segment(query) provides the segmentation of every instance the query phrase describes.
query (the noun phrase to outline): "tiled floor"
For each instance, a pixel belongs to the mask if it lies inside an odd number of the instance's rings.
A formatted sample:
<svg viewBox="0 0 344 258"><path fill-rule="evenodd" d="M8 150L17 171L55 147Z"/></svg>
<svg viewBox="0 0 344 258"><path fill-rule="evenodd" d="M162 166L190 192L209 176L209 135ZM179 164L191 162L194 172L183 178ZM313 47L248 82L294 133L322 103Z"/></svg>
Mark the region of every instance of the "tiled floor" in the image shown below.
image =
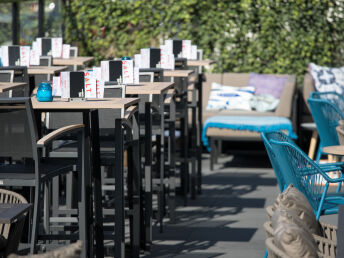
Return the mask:
<svg viewBox="0 0 344 258"><path fill-rule="evenodd" d="M154 243L150 254L144 255L144 257L168 257L189 258L232 257L236 258L245 257L263 257L265 248L265 235L262 226L266 219L264 207L271 205L279 192L275 178L266 155L244 156L229 156L220 158L219 163L213 172L209 172L209 156L205 154L203 164L203 194L195 200L190 200L189 205L185 208L180 201L177 211L177 221L174 225L167 222L164 233L160 233L156 228L153 233ZM336 224L336 216L326 216L325 221Z"/></svg>

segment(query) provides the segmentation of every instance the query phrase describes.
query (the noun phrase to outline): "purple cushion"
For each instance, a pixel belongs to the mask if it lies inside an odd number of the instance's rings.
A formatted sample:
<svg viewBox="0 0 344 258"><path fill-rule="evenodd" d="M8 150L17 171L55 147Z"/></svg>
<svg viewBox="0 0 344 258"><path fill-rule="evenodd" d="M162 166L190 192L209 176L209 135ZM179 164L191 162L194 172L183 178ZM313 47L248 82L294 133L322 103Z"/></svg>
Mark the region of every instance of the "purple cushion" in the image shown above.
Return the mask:
<svg viewBox="0 0 344 258"><path fill-rule="evenodd" d="M269 94L273 96L278 99L279 99L283 91L285 84L288 80L288 78L286 77L282 77L274 75L269 75L253 73L250 73L250 75L248 85L250 86L254 86L255 88L255 95Z"/></svg>

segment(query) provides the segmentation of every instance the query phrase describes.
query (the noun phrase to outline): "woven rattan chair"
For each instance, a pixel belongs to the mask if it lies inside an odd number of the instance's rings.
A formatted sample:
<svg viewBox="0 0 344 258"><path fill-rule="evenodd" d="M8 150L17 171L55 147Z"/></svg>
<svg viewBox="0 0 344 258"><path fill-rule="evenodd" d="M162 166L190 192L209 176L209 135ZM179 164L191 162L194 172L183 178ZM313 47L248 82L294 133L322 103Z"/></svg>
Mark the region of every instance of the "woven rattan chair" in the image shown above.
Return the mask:
<svg viewBox="0 0 344 258"><path fill-rule="evenodd" d="M9 254L17 251L20 240L22 233L27 213L24 214L20 216L11 224L0 224L1 245L2 247L4 243L4 248L0 249L0 257L7 257ZM17 193L8 190L0 189L0 203L27 203L27 201L24 197Z"/></svg>
<svg viewBox="0 0 344 258"><path fill-rule="evenodd" d="M330 241L337 242L337 226L329 224L319 221L320 228L323 233L323 237ZM273 205L269 206L266 209L267 218L268 222L272 220L271 219L273 215L275 210ZM269 232L265 231L268 237L269 237L273 236L270 234L269 236ZM264 228L265 230L265 225Z"/></svg>
<svg viewBox="0 0 344 258"><path fill-rule="evenodd" d="M318 246L318 248L317 252L319 257L324 258L332 258L336 257L335 252L336 247L334 246L334 242L319 237L315 237L315 240ZM268 237L265 242L268 252L268 257L271 258L295 258L290 256L281 250L275 245L273 237Z"/></svg>

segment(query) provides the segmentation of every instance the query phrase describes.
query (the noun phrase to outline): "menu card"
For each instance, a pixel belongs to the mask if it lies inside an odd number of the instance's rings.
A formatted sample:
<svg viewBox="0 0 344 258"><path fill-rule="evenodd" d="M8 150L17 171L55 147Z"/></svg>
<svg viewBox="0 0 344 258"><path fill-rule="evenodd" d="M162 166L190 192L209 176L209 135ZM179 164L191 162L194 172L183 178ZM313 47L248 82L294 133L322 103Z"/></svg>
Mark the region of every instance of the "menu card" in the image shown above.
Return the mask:
<svg viewBox="0 0 344 258"><path fill-rule="evenodd" d="M61 77L59 76L53 76L52 91L52 95L55 96L61 96L62 92L61 85Z"/></svg>
<svg viewBox="0 0 344 258"><path fill-rule="evenodd" d="M96 98L97 96L96 78L94 76L94 72L92 71L86 71L84 72L85 92L85 98Z"/></svg>
<svg viewBox="0 0 344 258"><path fill-rule="evenodd" d="M30 64L30 46L20 46L20 66L29 66Z"/></svg>
<svg viewBox="0 0 344 258"><path fill-rule="evenodd" d="M60 58L62 57L63 47L63 39L61 38L52 38L52 54L53 58Z"/></svg>
<svg viewBox="0 0 344 258"><path fill-rule="evenodd" d="M62 58L65 59L69 59L70 57L70 45L68 44L63 44L62 49Z"/></svg>
<svg viewBox="0 0 344 258"><path fill-rule="evenodd" d="M133 68L134 64L133 60L122 60L122 72L123 84L133 84L134 82L134 72Z"/></svg>

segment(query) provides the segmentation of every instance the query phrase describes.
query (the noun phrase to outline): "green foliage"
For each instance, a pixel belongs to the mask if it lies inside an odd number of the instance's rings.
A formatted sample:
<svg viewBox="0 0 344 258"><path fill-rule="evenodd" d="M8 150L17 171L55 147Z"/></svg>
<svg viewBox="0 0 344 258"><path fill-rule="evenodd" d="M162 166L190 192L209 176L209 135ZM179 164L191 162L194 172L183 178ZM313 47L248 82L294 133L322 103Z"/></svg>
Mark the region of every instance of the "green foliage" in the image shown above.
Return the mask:
<svg viewBox="0 0 344 258"><path fill-rule="evenodd" d="M138 0L134 1L116 0L69 0L65 9L66 41L79 45L81 54L86 55L94 55L98 61L104 58L125 56L135 54L141 48L151 46L158 46L164 39L176 37L184 39L190 39L200 48L204 50L205 57L217 60L217 64L213 70L217 72L250 72L273 73L291 73L301 75L305 73L309 62L314 62L320 65L338 66L343 64L344 34L344 1L332 0L248 0L234 1L212 0Z"/></svg>

